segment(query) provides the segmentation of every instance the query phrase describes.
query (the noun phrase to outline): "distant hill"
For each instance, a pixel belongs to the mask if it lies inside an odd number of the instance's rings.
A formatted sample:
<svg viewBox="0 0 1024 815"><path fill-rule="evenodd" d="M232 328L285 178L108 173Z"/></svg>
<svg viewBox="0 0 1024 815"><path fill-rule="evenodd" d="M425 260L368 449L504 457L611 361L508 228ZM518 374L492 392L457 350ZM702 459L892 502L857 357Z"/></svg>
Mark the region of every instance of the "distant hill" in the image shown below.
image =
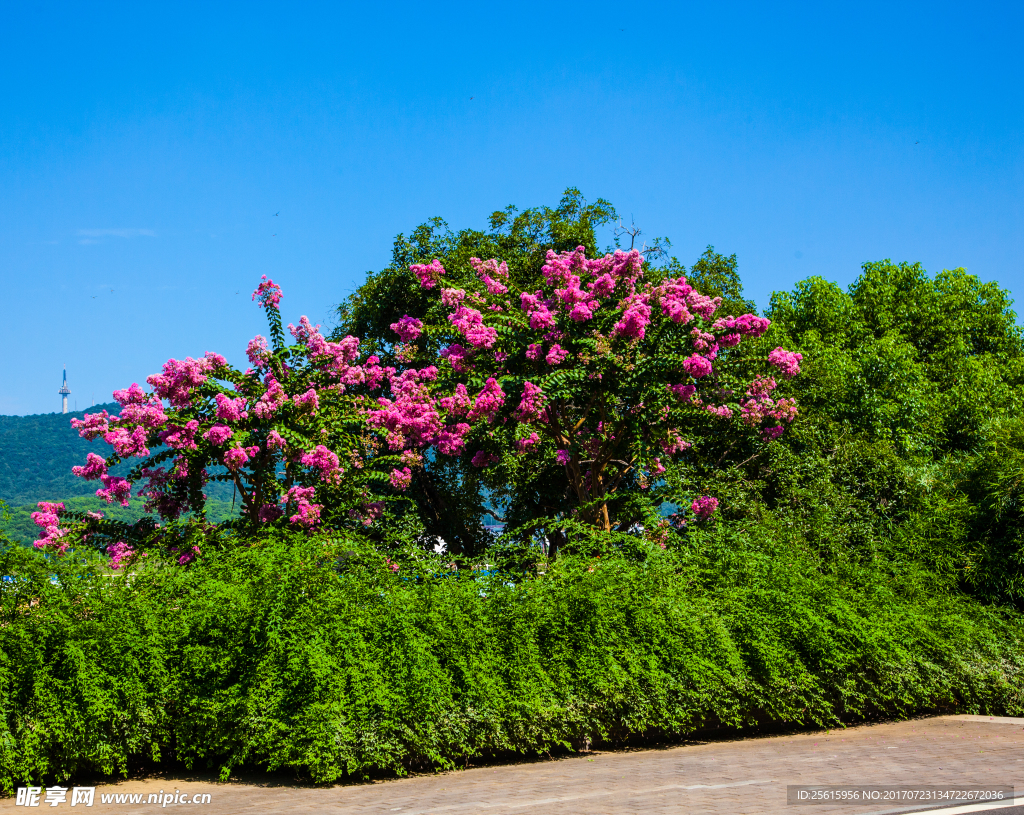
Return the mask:
<svg viewBox="0 0 1024 815"><path fill-rule="evenodd" d="M82 418L85 412L94 413L105 409L115 415L121 408L115 402L96 406L80 412L65 414L58 413L23 416L0 416L0 498L11 507L35 503L41 500L54 500L95 494L98 484L75 477L71 472L71 467L84 463L88 452L109 455L110 447L100 439L91 442L81 438L70 426L71 418ZM118 470L128 470L128 465L120 465Z"/></svg>
<svg viewBox="0 0 1024 815"><path fill-rule="evenodd" d="M29 545L38 532L28 517L38 501L63 501L76 510L100 510L126 521L141 518L141 501L132 500L132 507L109 506L94 495L100 484L76 477L70 472L73 466L84 463L90 451L106 457L111 449L101 438L91 442L81 438L70 426L70 419L104 410L116 415L121 407L115 403L108 403L67 414L58 413L23 416L0 416L0 498L11 511L12 519L0 526L12 539ZM211 499L220 499L209 506L210 517L228 515L231 503L231 486L217 482L208 485L205 491ZM113 474L124 475L134 463L123 463L112 469Z"/></svg>

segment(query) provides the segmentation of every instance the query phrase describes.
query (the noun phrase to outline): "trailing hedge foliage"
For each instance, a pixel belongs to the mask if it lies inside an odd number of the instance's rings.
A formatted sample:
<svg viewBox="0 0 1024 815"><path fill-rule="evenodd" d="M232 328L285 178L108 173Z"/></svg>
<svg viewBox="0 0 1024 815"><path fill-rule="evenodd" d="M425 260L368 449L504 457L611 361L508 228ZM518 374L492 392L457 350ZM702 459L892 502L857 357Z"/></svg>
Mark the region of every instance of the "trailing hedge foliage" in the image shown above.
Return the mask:
<svg viewBox="0 0 1024 815"><path fill-rule="evenodd" d="M15 546L0 556L0 573L13 576L0 594L0 784L7 792L22 782L69 779L84 772L121 773L138 758L182 761L188 766L295 768L320 783L373 771L460 765L471 757L578 747L584 738L611 743L644 731L672 739L704 726L777 722L826 725L873 716L905 715L935 709L1024 714L1024 644L1019 615L925 590L927 575L896 578L882 565L823 576L808 549L730 533L728 539L710 534L676 551L563 557L545 574L513 579L508 572L447 572L438 560L409 561L395 575L359 541L278 539L205 556L189 569L151 568L112 577L96 562L71 557L48 562Z"/></svg>

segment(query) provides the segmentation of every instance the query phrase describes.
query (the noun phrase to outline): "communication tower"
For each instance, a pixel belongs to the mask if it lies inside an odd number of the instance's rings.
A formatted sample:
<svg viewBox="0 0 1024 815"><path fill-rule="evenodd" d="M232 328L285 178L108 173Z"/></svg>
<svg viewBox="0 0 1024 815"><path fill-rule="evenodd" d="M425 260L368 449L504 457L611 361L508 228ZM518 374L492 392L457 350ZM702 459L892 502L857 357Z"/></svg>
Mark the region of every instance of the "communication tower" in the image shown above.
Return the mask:
<svg viewBox="0 0 1024 815"><path fill-rule="evenodd" d="M65 365L63 376L63 383L61 388L58 392L62 397L62 413L67 414L68 412L68 397L71 393L67 383L66 367Z"/></svg>

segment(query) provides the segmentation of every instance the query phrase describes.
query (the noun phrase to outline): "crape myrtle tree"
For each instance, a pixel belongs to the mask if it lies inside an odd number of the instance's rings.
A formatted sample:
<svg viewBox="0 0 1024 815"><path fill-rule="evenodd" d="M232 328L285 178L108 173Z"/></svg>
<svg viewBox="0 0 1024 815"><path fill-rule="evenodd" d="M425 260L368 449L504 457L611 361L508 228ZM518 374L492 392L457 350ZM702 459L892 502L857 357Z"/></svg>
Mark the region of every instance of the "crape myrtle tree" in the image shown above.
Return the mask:
<svg viewBox="0 0 1024 815"><path fill-rule="evenodd" d="M421 261L377 275L343 310L348 330L359 324L376 334L374 347L402 369L371 421L386 431L391 449L422 452L405 476L436 496L441 472L469 493L486 494L522 536L541 532L555 545L573 523L606 532L633 530L640 521L663 543L667 524L652 523L652 512L666 497L687 505L689 517L708 518L718 505L714 496L670 494L662 477L668 466L692 455L695 440L742 438L747 446L777 439L797 413L794 401L777 393L778 381L799 373L800 355L763 345L769 321L749 313L737 317L719 312L723 297L702 294L672 265L654 270L637 247L591 258L585 243L561 251L548 246L537 271L537 238L555 239L559 233L592 236L594 223L609 217L610 207L593 214L571 190L557 212L546 211L547 235L528 232L539 218L534 210L512 219L508 212L495 214L490 235L441 233L447 261L422 258L422 248L433 249L436 221L415 234ZM735 280L735 262L712 254L701 260L725 281ZM500 258L481 259L466 250L500 247L511 242L513 264ZM403 239L396 243L396 261L408 259ZM441 508L428 506L427 527ZM382 333L381 316L394 319Z"/></svg>
<svg viewBox="0 0 1024 815"><path fill-rule="evenodd" d="M557 547L570 532L635 533L642 529L664 546L671 527L655 515L665 498L686 507L674 516L675 526L714 515L718 499L666 475L670 466L702 458L704 445L747 448L776 440L796 415L795 402L777 392L778 381L799 373L800 356L762 341L770 322L753 314L721 314L723 295L710 296L691 285L675 262L656 269L635 246L597 257L586 242L558 248L581 238L593 245L594 228L615 215L604 202L588 206L571 190L557 210L497 213L488 236L449 240L449 269L436 257L372 279L345 312L349 326L364 323L367 343L350 333L327 339L304 317L289 329L297 344L287 346L278 308L281 289L266 278L254 294L268 314L272 344L257 336L247 347L251 368L239 372L217 354L166 362L163 372L116 394L120 415L92 414L73 424L87 438L103 437L114 450L108 459L93 455L75 473L101 482L98 496L125 504L135 489L153 517L130 526L44 504L33 520L46 531L36 546L63 550L77 540L105 548L115 565L154 548L186 564L201 552L200 542L235 529L242 540L271 525L303 529L356 527L392 547L394 516L381 520L388 505L415 504L425 527L415 534L424 545L443 538L454 554L477 554L488 539L480 534L480 510L503 510L519 539L545 539ZM241 504L241 518L217 528L205 522L203 485L210 479L230 481ZM709 278L739 291L734 260L708 253L701 261ZM513 259L469 257L452 265L451 256L488 241ZM127 458L142 459L125 479L111 475L109 468ZM393 317L382 337L381 320L397 299L414 308ZM429 247L436 222L416 237Z"/></svg>
<svg viewBox="0 0 1024 815"><path fill-rule="evenodd" d="M367 351L378 354L387 365L402 369L410 364L397 357L401 347L391 326L406 315L423 318L437 298L438 291L423 288L409 270L410 265L439 259L453 276L470 269L471 257L501 257L509 270L510 284L524 290L534 288L542 279L541 271L547 250L564 251L583 245L591 256L598 253L596 229L615 221L617 216L611 204L602 199L587 203L577 189L569 188L556 208L540 207L518 211L513 207L491 214L488 230L451 230L441 218L434 218L395 240L392 261L387 268L369 275L367 280L339 309L339 326L333 338L358 335ZM482 523L487 514L495 515L492 497L482 485L480 471L461 457L428 454L413 472L409 493L429 534L444 541L452 554L477 555L494 540ZM524 492L535 490L531 503L554 513L562 509L564 491L558 482L547 484L540 480L522 488ZM438 352L442 344L425 336L419 340L420 349Z"/></svg>
<svg viewBox="0 0 1024 815"><path fill-rule="evenodd" d="M85 439L103 438L113 449L109 458L90 453L85 464L73 469L77 476L101 482L97 496L126 505L134 492L144 498L148 517L131 525L108 520L99 513L64 513L62 504L42 502L32 519L45 531L35 546L61 552L81 541L106 550L115 566L151 550L186 564L202 552L202 543L218 531L206 522L204 485L213 479L232 483L241 508L240 518L221 526L248 534L270 525L309 530L319 526L369 528L404 486L393 478L401 459L380 448L379 433L366 420L367 395L378 393L382 382L395 371L383 368L374 354L360 358L359 339L348 336L335 343L325 339L306 317L287 328L296 342L287 345L279 309L281 288L265 277L252 296L266 310L271 341L259 335L248 343L247 354L251 367L244 371L233 369L220 354L209 353L198 359L168 360L161 373L148 377L149 393L136 384L113 394L121 409L119 415L89 414L71 423ZM124 478L111 475L108 469L129 458L141 460Z"/></svg>

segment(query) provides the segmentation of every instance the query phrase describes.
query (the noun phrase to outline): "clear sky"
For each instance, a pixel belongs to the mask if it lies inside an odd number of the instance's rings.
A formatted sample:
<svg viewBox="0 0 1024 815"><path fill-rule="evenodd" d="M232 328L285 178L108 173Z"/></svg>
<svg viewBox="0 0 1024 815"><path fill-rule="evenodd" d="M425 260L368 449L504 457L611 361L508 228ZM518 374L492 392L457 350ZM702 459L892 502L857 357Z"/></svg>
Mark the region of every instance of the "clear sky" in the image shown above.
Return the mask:
<svg viewBox="0 0 1024 815"><path fill-rule="evenodd" d="M394 236L437 214L455 227L478 226L498 207L555 204L567 185L609 200L649 236L670 236L677 256L689 265L707 244L737 255L747 291L763 308L772 293L814 273L848 285L864 260L920 260L930 272L958 266L1024 294L1024 5L1017 3L465 3L250 3L4 3L0 35L0 341L0 414L58 411L61 367L67 363L73 404L84 407L159 369L163 361L214 350L241 364L247 339L265 328L249 296L262 273L283 285L286 322L302 315L329 324L333 307L371 271L387 264Z"/></svg>

